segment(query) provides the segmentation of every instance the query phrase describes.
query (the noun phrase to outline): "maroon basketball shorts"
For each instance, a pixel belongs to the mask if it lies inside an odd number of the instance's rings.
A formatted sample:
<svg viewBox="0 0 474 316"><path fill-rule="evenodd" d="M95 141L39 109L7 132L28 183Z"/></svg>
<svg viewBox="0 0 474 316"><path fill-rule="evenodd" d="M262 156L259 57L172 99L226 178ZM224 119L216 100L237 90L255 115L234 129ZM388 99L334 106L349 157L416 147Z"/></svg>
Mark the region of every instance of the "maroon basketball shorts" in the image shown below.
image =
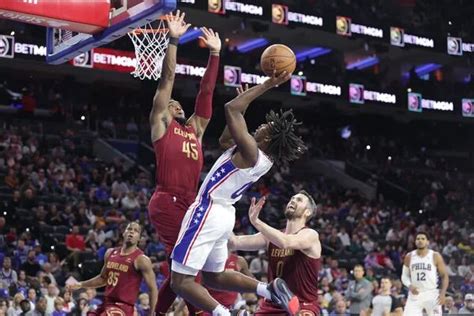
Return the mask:
<svg viewBox="0 0 474 316"><path fill-rule="evenodd" d="M149 208L149 216L150 220L158 234L160 240L165 246L168 257L170 256L176 243L181 226L181 223L191 203L193 202L194 196L190 199L191 194L184 198L181 194L176 194L165 192L155 191L149 203L148 210Z"/></svg>

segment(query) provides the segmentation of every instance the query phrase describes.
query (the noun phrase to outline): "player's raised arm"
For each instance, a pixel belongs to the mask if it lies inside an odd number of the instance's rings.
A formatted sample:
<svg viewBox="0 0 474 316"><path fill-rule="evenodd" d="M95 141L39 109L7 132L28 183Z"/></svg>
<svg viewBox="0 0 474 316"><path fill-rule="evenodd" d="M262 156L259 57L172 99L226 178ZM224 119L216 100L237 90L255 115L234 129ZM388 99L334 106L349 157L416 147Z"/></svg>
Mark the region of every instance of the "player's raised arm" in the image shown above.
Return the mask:
<svg viewBox="0 0 474 316"><path fill-rule="evenodd" d="M157 90L153 99L153 104L149 119L151 127L151 137L152 143L162 137L166 131L171 119L171 115L167 108L171 97L175 76L177 50L177 46L179 41L179 37L186 32L190 25L184 22L185 12L181 13L179 9L174 16L172 13L167 16L167 24L170 38L166 53L163 61L161 77Z"/></svg>
<svg viewBox="0 0 474 316"><path fill-rule="evenodd" d="M252 198L251 204L249 210L249 219L252 224L263 236L267 240L280 248L285 248L297 250L303 250L308 249L314 245L320 243L319 239L319 235L314 229L302 229L296 234L286 234L270 226L259 219L259 214L265 202L266 198L262 196L257 203L255 198Z"/></svg>
<svg viewBox="0 0 474 316"><path fill-rule="evenodd" d="M219 58L221 47L221 41L218 33L203 26L201 30L204 36L200 37L201 39L209 49L210 54L206 70L200 84L200 89L197 96L195 106L195 113L189 118L188 123L194 126L197 136L197 137L201 139L212 116L212 100L217 78L219 66Z"/></svg>
<svg viewBox="0 0 474 316"><path fill-rule="evenodd" d="M248 131L247 125L244 118L243 113L250 103L268 90L289 80L291 75L286 72L283 72L277 76L275 71L273 76L261 84L253 87L239 95L225 105L225 113L227 125L233 140L237 146L242 158L248 166L246 167L252 167L256 164L258 156L258 150L256 141Z"/></svg>
<svg viewBox="0 0 474 316"><path fill-rule="evenodd" d="M235 144L230 133L228 126L226 125L219 139L219 144L222 149L225 150L231 147ZM249 88L248 84L244 85L246 86L241 86L236 88L237 94L238 95L239 95L248 90ZM250 103L242 110L242 115L245 115L245 113Z"/></svg>
<svg viewBox="0 0 474 316"><path fill-rule="evenodd" d="M137 258L136 263L137 270L140 271L146 284L150 291L149 295L150 299L150 311L149 315L155 315L155 308L157 304L158 298L158 291L156 283L156 279L155 274L153 270L152 264L150 260L147 256L142 255Z"/></svg>

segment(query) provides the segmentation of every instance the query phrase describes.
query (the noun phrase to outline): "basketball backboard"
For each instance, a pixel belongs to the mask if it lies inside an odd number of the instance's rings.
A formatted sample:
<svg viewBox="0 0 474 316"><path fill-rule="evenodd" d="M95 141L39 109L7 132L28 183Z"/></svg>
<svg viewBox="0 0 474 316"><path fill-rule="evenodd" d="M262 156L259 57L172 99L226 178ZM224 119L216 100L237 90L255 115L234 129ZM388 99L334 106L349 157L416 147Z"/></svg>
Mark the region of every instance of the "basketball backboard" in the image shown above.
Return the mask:
<svg viewBox="0 0 474 316"><path fill-rule="evenodd" d="M0 18L7 18L26 23L47 26L47 32L46 40L47 52L46 61L51 64L58 64L63 63L82 53L86 52L93 48L101 46L126 35L127 33L176 9L176 0L99 0L95 1L73 0L1 0L0 5Z"/></svg>

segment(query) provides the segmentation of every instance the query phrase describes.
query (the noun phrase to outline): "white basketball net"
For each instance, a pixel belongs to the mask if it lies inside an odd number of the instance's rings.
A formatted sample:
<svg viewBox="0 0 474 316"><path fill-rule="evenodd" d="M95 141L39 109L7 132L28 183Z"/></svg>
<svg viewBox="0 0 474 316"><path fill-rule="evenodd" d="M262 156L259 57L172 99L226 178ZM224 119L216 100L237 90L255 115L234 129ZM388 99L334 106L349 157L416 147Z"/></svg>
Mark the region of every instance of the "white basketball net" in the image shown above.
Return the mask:
<svg viewBox="0 0 474 316"><path fill-rule="evenodd" d="M152 79L157 80L161 77L162 63L165 55L169 40L167 37L168 31L165 27L165 24L163 20L159 20L158 28L155 28L149 23L140 28L138 28L128 34L132 41L135 48L136 64L135 69L131 74L143 80L145 79Z"/></svg>

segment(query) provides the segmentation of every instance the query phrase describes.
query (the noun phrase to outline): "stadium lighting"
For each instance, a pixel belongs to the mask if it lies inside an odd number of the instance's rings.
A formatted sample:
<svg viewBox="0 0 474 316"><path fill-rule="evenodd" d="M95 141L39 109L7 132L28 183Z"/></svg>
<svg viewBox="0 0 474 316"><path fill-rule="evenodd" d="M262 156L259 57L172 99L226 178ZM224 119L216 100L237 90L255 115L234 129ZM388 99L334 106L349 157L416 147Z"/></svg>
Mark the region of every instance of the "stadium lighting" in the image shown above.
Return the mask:
<svg viewBox="0 0 474 316"><path fill-rule="evenodd" d="M442 67L440 64L430 63L422 65L421 65L415 68L415 72L416 72L418 76L423 76Z"/></svg>
<svg viewBox="0 0 474 316"><path fill-rule="evenodd" d="M347 65L346 68L348 70L358 69L359 70L365 69L373 66L379 63L379 58L377 57L369 57L364 59L363 59L353 63Z"/></svg>
<svg viewBox="0 0 474 316"><path fill-rule="evenodd" d="M388 156L388 160L391 161L392 159L392 157L390 156Z"/></svg>
<svg viewBox="0 0 474 316"><path fill-rule="evenodd" d="M368 144L366 147L366 150L370 150L371 148L370 144L369 146Z"/></svg>
<svg viewBox="0 0 474 316"><path fill-rule="evenodd" d="M241 53L246 53L258 48L259 48L268 44L269 42L270 41L265 38L256 38L258 39L253 39L242 43L238 45L237 45L236 49Z"/></svg>
<svg viewBox="0 0 474 316"><path fill-rule="evenodd" d="M200 36L202 35L202 31L200 29L196 28L189 30L181 36L179 40L179 44L183 44L187 43L196 39Z"/></svg>
<svg viewBox="0 0 474 316"><path fill-rule="evenodd" d="M318 57L327 54L331 52L331 49L322 47L316 47L314 48L313 48L297 52L296 54L296 58L298 62L302 61L308 58L310 58L313 60Z"/></svg>
<svg viewBox="0 0 474 316"><path fill-rule="evenodd" d="M85 116L83 115L79 118L83 121L85 120Z"/></svg>
<svg viewBox="0 0 474 316"><path fill-rule="evenodd" d="M422 78L424 76L425 76L431 72L439 69L443 66L442 65L433 63L427 63L429 64L424 64L416 67L415 70L415 72L419 78ZM403 77L406 79L410 78L410 72L408 71L403 73ZM407 91L410 92L412 91Z"/></svg>

